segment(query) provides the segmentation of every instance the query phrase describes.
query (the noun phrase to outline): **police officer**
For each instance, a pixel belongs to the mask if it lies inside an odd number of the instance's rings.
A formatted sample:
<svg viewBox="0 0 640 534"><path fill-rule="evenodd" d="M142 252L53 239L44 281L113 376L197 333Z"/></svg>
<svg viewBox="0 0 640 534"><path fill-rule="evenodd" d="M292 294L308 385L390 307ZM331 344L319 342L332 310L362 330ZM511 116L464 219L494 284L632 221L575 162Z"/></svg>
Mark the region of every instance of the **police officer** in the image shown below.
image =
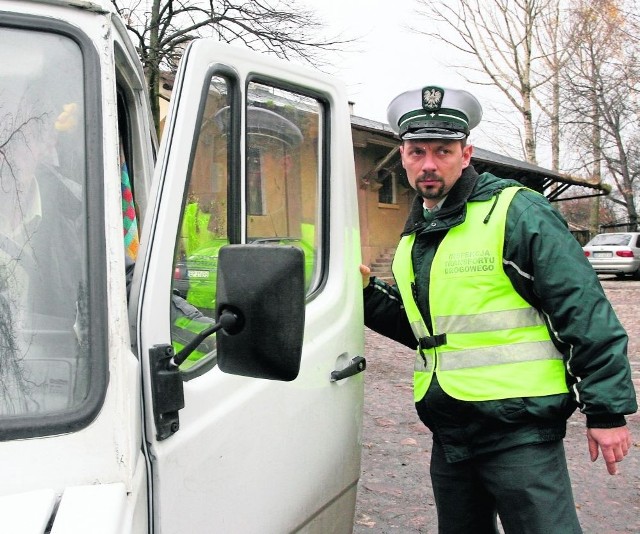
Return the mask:
<svg viewBox="0 0 640 534"><path fill-rule="evenodd" d="M567 229L566 223L542 195L489 173L478 174L470 163L473 149L466 139L482 117L481 105L470 92L432 85L400 94L388 107L388 121L401 140L400 156L409 181L417 193L393 261L394 287L370 276L369 268L362 266L365 303L365 323L369 328L417 350L414 372L414 396L419 417L434 433L430 468L441 533L497 533L497 515L506 533L580 533L562 442L567 419L577 407L586 417L588 445L592 462L601 454L611 475L632 446L624 415L638 410L627 357L627 337L579 245Z"/></svg>

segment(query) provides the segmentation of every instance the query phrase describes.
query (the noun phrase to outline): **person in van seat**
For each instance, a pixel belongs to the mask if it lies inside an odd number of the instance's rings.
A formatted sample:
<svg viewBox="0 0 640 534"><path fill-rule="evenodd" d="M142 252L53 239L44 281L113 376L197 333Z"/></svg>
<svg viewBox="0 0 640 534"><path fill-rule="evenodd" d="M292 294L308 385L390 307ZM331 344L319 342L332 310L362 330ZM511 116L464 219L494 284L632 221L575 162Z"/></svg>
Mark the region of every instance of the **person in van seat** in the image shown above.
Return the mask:
<svg viewBox="0 0 640 534"><path fill-rule="evenodd" d="M627 356L627 337L580 246L557 211L541 195L514 181L476 172L470 162L473 149L466 139L482 117L481 105L471 93L432 85L400 94L388 106L388 121L400 138L401 161L416 195L393 262L394 286L370 276L370 269L362 264L366 326L417 351L414 370L414 397L419 416L433 434L430 470L437 509L439 533L497 533L497 515L507 534L581 533L563 448L567 420L577 407L586 417L588 451L593 462L601 454L612 476L632 445L625 417L638 409Z"/></svg>

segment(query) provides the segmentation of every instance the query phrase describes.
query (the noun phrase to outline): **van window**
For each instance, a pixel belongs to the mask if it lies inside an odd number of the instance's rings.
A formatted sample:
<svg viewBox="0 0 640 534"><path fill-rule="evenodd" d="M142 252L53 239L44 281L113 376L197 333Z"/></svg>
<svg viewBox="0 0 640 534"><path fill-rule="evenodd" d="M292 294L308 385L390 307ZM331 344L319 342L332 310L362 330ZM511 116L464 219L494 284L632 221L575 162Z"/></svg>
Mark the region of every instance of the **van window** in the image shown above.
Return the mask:
<svg viewBox="0 0 640 534"><path fill-rule="evenodd" d="M234 95L232 79L215 74L210 81L194 142L194 150L182 210L182 218L175 248L172 290L172 345L177 352L199 332L210 326L215 315L218 252L229 243L263 243L301 248L305 257L305 279L308 296L319 286L321 249L322 181L324 107L317 98L257 81L248 82L246 104L243 110ZM216 364L215 335L206 339L180 368L194 375ZM244 165L235 165L239 142L240 115L245 115Z"/></svg>
<svg viewBox="0 0 640 534"><path fill-rule="evenodd" d="M247 242L264 243L299 247L305 255L305 276L307 291L313 289L319 278L319 243L321 204L322 149L321 145L323 109L319 101L315 98L263 83L251 82L248 86L248 99L246 113L246 143L247 151L246 180L246 222Z"/></svg>
<svg viewBox="0 0 640 534"><path fill-rule="evenodd" d="M215 303L218 253L221 247L229 243L228 232L229 183L228 179L230 126L224 117L228 116L230 101L229 83L226 78L216 75L210 79L208 92L201 110L200 128L194 140L194 153L182 209L182 218L175 248L171 303L171 331L174 350L178 352L198 333L212 324L215 313ZM181 370L188 370L195 366L215 365L215 335L202 343L181 366Z"/></svg>
<svg viewBox="0 0 640 534"><path fill-rule="evenodd" d="M104 395L105 375L96 380L94 375L103 373L106 366L94 363L94 348L100 355L101 343L92 338L89 325L92 302L89 281L87 211L87 161L85 146L85 54L77 41L59 33L39 32L21 28L0 27L0 221L0 428L20 428L14 435L38 435L62 431L57 425L68 431L79 425L89 400Z"/></svg>

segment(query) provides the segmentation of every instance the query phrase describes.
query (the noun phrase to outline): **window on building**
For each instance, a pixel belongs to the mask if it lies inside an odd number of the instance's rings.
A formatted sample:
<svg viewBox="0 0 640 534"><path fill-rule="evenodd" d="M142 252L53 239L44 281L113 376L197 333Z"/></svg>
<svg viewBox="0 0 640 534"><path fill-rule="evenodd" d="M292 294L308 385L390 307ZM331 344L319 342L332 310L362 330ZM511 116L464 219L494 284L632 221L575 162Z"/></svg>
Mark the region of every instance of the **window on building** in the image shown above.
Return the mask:
<svg viewBox="0 0 640 534"><path fill-rule="evenodd" d="M378 174L378 182L382 184L382 186L378 192L378 202L385 204L397 204L397 181L395 173L389 171L385 169L381 169Z"/></svg>

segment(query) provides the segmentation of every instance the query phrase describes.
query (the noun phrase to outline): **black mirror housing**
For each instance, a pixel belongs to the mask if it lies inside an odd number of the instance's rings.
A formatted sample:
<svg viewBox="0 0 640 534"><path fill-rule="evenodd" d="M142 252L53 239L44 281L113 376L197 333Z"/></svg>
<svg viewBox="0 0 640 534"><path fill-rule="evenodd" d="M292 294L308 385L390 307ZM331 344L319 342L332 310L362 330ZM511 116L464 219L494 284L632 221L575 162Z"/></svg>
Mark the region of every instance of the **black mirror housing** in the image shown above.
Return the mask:
<svg viewBox="0 0 640 534"><path fill-rule="evenodd" d="M304 333L305 305L304 254L299 248L289 246L251 244L247 245L228 245L221 248L218 259L216 321L226 312L232 312L237 318L235 326L228 330L220 330L216 336L218 365L223 372L236 375L285 381L293 381L299 373Z"/></svg>

